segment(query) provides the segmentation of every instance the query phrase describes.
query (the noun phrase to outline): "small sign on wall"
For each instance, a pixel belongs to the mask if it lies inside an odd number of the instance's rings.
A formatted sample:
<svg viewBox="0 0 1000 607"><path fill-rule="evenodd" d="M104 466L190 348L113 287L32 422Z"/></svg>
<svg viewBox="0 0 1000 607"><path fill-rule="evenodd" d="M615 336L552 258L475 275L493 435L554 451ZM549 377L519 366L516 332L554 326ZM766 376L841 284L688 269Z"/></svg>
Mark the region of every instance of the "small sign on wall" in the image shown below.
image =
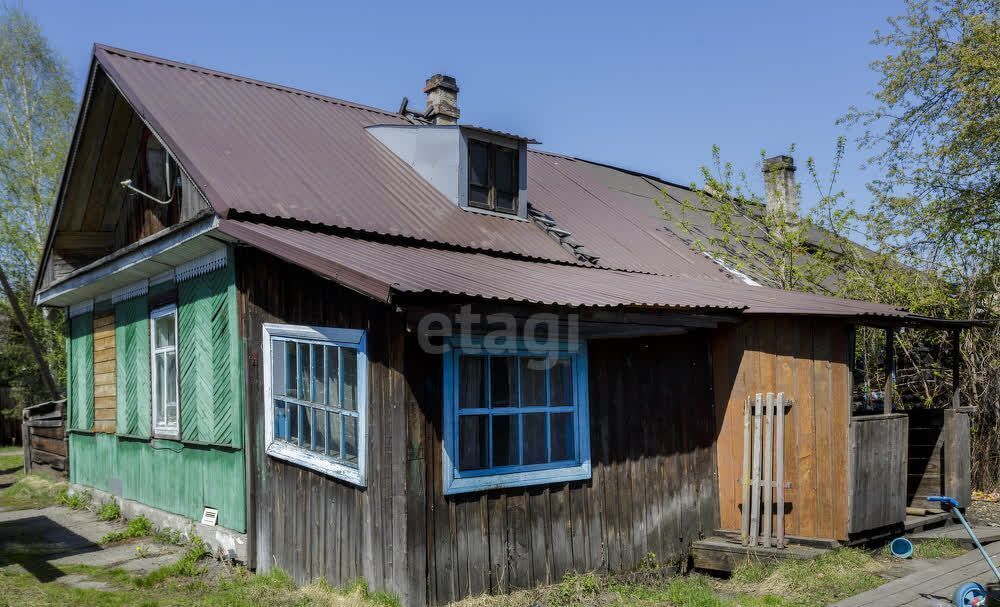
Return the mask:
<svg viewBox="0 0 1000 607"><path fill-rule="evenodd" d="M215 526L217 521L218 513L217 508L205 507L201 521L201 525Z"/></svg>

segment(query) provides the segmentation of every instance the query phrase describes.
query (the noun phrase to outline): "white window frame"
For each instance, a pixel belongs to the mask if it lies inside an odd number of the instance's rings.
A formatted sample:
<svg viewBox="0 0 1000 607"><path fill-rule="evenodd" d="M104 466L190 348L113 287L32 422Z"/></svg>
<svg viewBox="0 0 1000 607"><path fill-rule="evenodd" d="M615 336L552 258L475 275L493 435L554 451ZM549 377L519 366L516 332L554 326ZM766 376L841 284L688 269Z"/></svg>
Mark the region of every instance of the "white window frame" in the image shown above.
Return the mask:
<svg viewBox="0 0 1000 607"><path fill-rule="evenodd" d="M169 304L152 310L149 315L150 334L151 400L152 405L151 430L154 437L176 439L180 438L180 421L181 417L180 404L179 375L179 346L178 313L176 304ZM177 416L176 423L171 425L161 424L158 413L159 405L158 378L156 362L157 354L168 353L172 351L174 355L175 376L175 393L177 401ZM155 320L172 314L174 323L174 345L156 348Z"/></svg>
<svg viewBox="0 0 1000 607"><path fill-rule="evenodd" d="M366 487L367 447L368 367L365 331L361 330L264 323L263 328L262 355L263 359L265 435L265 451L269 456L291 462L362 487ZM357 390L356 397L358 425L357 436L358 449L356 469L320 453L282 441L275 440L274 414L272 341L273 337L293 339L297 341L353 349L357 351Z"/></svg>
<svg viewBox="0 0 1000 607"><path fill-rule="evenodd" d="M586 342L558 342L539 347L536 343L529 348L518 339L496 348L487 348L483 340L478 340L470 347L463 348L455 346L444 354L443 469L444 494L454 494L513 487L521 487L589 479L591 474L588 386L588 359ZM462 355L558 355L570 355L574 363L575 435L576 457L575 461L463 471L459 470L457 461L459 414L458 405L459 360ZM511 414L526 408L511 408ZM466 410L467 414L479 414L474 410Z"/></svg>

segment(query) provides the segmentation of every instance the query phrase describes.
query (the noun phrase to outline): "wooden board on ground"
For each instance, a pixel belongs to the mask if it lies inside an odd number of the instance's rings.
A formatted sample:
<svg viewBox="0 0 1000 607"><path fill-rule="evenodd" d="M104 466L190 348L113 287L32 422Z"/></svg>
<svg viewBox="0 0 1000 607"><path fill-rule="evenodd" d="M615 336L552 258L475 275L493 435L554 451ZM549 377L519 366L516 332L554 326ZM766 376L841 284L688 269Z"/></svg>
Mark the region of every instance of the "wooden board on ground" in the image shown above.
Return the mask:
<svg viewBox="0 0 1000 607"><path fill-rule="evenodd" d="M834 607L901 607L905 605L930 605L942 601L950 601L956 587L966 581L976 581L985 585L993 576L987 564L977 550L972 550L962 556L946 560L930 568L898 579L835 604ZM1000 556L1000 543L992 543L985 548L995 561Z"/></svg>
<svg viewBox="0 0 1000 607"><path fill-rule="evenodd" d="M824 549L794 544L789 544L787 548L781 549L768 546L743 546L739 538L733 538L713 536L693 543L691 550L693 561L695 568L703 571L730 572L737 566L749 560L760 561L772 561L788 559L805 560L814 558L823 553Z"/></svg>
<svg viewBox="0 0 1000 607"><path fill-rule="evenodd" d="M916 543L930 539L947 538L955 540L965 548L970 550L976 547L963 526L956 524L920 532L907 536L911 541ZM982 544L986 545L1000 540L1000 527L973 526L973 530Z"/></svg>

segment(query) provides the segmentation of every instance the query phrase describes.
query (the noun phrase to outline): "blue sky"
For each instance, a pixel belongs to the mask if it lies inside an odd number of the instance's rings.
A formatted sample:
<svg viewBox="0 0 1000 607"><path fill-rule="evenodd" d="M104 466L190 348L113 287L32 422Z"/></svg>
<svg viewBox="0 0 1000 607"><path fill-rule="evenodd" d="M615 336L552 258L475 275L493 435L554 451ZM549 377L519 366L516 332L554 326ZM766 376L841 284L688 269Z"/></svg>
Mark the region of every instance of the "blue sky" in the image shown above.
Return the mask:
<svg viewBox="0 0 1000 607"><path fill-rule="evenodd" d="M720 145L725 159L756 173L760 150L781 154L794 142L800 168L813 155L824 172L829 168L836 137L846 131L834 122L853 104L866 104L877 81L868 64L883 53L867 43L888 16L902 12L902 0L818 2L787 1L677 2L412 2L187 1L23 0L22 6L37 18L54 47L68 60L79 85L87 68L91 44L100 42L395 110L405 94L415 106L423 107L422 82L436 71L454 75L459 81L462 121L530 136L542 141L540 148L648 172L685 185L699 178L698 168L710 161L712 144ZM865 156L851 145L840 185L862 204L866 199L864 185L875 173L860 169ZM817 198L812 187L803 186L804 205Z"/></svg>

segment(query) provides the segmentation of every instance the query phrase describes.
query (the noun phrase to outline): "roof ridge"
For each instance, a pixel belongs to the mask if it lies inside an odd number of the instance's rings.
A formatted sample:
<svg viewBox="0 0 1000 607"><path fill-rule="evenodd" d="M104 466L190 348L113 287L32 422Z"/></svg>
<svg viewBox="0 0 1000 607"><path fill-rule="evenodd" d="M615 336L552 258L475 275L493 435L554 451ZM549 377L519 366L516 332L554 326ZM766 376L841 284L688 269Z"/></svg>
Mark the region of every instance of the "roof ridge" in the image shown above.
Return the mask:
<svg viewBox="0 0 1000 607"><path fill-rule="evenodd" d="M94 45L95 51L101 50L107 53L129 59L151 63L225 79L313 99L319 101L335 104L397 118L402 118L398 113L351 101L285 85L261 80L191 64L98 43Z"/></svg>

